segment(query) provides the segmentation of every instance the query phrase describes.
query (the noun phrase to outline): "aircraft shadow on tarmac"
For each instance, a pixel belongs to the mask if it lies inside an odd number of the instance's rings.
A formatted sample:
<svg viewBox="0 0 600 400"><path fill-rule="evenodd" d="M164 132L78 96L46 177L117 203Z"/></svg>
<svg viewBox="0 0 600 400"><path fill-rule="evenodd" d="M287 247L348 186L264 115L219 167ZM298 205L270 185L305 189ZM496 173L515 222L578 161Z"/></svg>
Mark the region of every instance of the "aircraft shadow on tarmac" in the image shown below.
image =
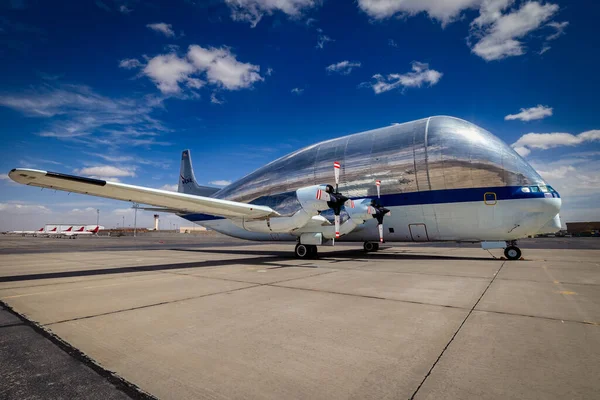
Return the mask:
<svg viewBox="0 0 600 400"><path fill-rule="evenodd" d="M406 249L399 252L392 253L378 252L365 253L364 251L357 249L349 249L347 250L338 250L320 253L317 258L322 260L333 261L332 259L343 259L341 261L349 261L354 260L358 261L377 260L454 260L477 261L499 261L499 259L495 259L491 257L471 257L459 256L437 255L430 255L406 253ZM274 256L283 259L294 259L293 254L288 250L283 251L263 250L253 250L203 249L187 249L175 248L170 250L177 251L207 253L220 254L234 254L254 256ZM298 261L311 261L311 259L304 259ZM385 250L384 246L381 250Z"/></svg>
<svg viewBox="0 0 600 400"><path fill-rule="evenodd" d="M220 254L236 254L254 256L260 256L248 259L212 260L144 266L134 266L98 269L52 272L0 277L0 283L7 282L25 281L64 278L121 274L125 273L179 270L236 265L259 265L267 268L283 268L276 262L287 261L291 258L289 251L236 250L180 249L172 249L178 251ZM458 257L435 255L376 253L365 253L359 250L353 249L328 252L322 255L321 260L333 262L339 262L353 260L361 261L376 260L453 260L499 261L492 258ZM307 264L283 266L290 267L318 268L318 266ZM308 262L313 260L298 260Z"/></svg>

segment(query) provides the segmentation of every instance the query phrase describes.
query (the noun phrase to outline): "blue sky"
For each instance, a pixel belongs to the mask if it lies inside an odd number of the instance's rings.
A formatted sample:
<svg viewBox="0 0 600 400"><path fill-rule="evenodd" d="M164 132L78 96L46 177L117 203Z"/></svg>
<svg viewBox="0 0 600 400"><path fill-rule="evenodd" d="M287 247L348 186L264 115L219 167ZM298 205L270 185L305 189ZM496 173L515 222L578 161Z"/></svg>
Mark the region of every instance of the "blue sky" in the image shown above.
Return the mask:
<svg viewBox="0 0 600 400"><path fill-rule="evenodd" d="M564 195L563 221L600 219L600 210L594 199L600 192L600 175L595 167L600 159L600 127L598 116L600 37L594 20L600 11L598 2L491 0L360 0L356 1L316 0L183 0L161 1L108 0L71 1L12 0L0 2L0 68L1 170L28 167L94 176L160 188L177 183L180 151L191 148L197 177L201 183L233 181L281 155L317 141L438 114L453 115L482 126L514 146ZM95 209L100 207L103 224L113 227L126 214L126 224L132 224L129 204L14 185L4 174L0 178L0 230L35 227L47 222L95 222ZM150 224L150 215L141 216L142 224ZM171 223L184 224L176 216Z"/></svg>

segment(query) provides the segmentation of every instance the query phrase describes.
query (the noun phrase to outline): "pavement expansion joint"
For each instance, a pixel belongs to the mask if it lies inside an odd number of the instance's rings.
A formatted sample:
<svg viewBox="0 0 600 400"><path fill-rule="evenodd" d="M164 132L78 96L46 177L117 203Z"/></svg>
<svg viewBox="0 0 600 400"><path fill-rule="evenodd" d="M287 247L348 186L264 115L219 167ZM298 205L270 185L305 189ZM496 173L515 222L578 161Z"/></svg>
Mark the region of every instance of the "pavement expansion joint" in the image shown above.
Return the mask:
<svg viewBox="0 0 600 400"><path fill-rule="evenodd" d="M520 313L514 313L502 311L486 310L473 310L478 312L485 313L505 315L518 316L528 318L542 319L545 320L556 321L564 323L574 323L588 325L593 325L600 326L600 322L575 320L557 318L544 316L524 314Z"/></svg>
<svg viewBox="0 0 600 400"><path fill-rule="evenodd" d="M462 310L469 310L469 308L447 305L432 303L423 302L401 299L396 299L377 296L365 295L350 293L332 291L320 289L307 288L295 287L291 286L281 285L278 283L284 283L288 281L287 279L286 281L269 283L262 286L270 286L295 290L299 290L312 292L333 294L338 295L371 299L395 302L402 303L406 303L423 305L447 308ZM308 278L309 276L304 277L291 279L289 280Z"/></svg>
<svg viewBox="0 0 600 400"><path fill-rule="evenodd" d="M227 294L238 291L255 287L262 286L261 284L257 284L250 286L244 287L215 293L211 293L198 296L193 296L175 300L156 303L125 309L111 311L109 312L86 316L69 319L65 320L57 321L44 324L42 326L46 327L52 325L87 319L114 314L142 309L185 301L190 300L211 296L222 294Z"/></svg>
<svg viewBox="0 0 600 400"><path fill-rule="evenodd" d="M0 300L0 306L20 319L23 322L12 326L24 325L28 326L48 340L70 356L92 369L92 370L105 379L117 389L123 392L131 398L135 400L158 400L156 397L143 390L138 386L126 380L114 372L107 369L102 366L90 357L48 329L34 321L30 320L25 316L17 311L8 304Z"/></svg>
<svg viewBox="0 0 600 400"><path fill-rule="evenodd" d="M413 400L425 382L431 374L433 370L440 360L448 348L460 331L472 313L492 284L500 271L505 264L505 262L503 262L499 269L497 274L491 279L489 283L476 302L471 308L458 328L452 336L435 361L423 379L410 398L410 400Z"/></svg>

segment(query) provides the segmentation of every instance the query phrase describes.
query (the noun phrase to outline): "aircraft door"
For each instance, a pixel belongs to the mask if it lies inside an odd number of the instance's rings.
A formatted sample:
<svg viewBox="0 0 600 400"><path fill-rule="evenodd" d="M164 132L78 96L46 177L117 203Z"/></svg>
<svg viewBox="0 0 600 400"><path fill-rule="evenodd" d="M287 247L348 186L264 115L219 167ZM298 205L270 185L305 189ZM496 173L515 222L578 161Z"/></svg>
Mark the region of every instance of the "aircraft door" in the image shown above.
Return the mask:
<svg viewBox="0 0 600 400"><path fill-rule="evenodd" d="M426 225L421 223L417 223L419 224L409 224L409 228L412 240L416 242L430 241L429 240Z"/></svg>

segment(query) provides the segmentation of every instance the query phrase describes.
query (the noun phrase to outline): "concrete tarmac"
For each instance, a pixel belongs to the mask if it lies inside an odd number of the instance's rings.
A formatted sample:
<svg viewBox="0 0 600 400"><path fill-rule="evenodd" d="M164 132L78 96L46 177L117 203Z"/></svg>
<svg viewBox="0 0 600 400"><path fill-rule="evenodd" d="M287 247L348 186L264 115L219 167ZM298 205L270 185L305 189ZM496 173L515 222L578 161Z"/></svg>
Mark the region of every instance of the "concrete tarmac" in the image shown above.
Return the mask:
<svg viewBox="0 0 600 400"><path fill-rule="evenodd" d="M572 248L557 240L547 239L548 248L528 248L522 243L524 261L511 262L499 259L501 251L492 251L497 260L483 250L465 246L393 245L367 255L358 249L362 244L321 247L319 260L297 260L292 257L293 244L250 244L232 241L220 246L206 240L199 244L174 240L166 247L159 243L145 242L141 249L117 241L124 238L86 240L84 250L33 252L26 254L14 250L20 240L0 239L0 302L27 321L0 309L0 338L16 327L44 333L38 339L60 347L30 352L8 364L0 360L0 373L46 358L40 365L50 368L53 351L80 354L72 360L109 387L95 387L91 380L73 380L68 369L61 373L64 391L79 381L92 392L166 399L279 399L284 398L355 399L469 399L583 399L600 398L600 252L595 243L571 237ZM18 354L35 345L7 341L0 345L0 357L12 351ZM0 379L0 398L24 398L9 388L15 384ZM34 392L40 397L57 398L56 392ZM22 368L18 380L33 379ZM90 397L65 393L62 397Z"/></svg>

